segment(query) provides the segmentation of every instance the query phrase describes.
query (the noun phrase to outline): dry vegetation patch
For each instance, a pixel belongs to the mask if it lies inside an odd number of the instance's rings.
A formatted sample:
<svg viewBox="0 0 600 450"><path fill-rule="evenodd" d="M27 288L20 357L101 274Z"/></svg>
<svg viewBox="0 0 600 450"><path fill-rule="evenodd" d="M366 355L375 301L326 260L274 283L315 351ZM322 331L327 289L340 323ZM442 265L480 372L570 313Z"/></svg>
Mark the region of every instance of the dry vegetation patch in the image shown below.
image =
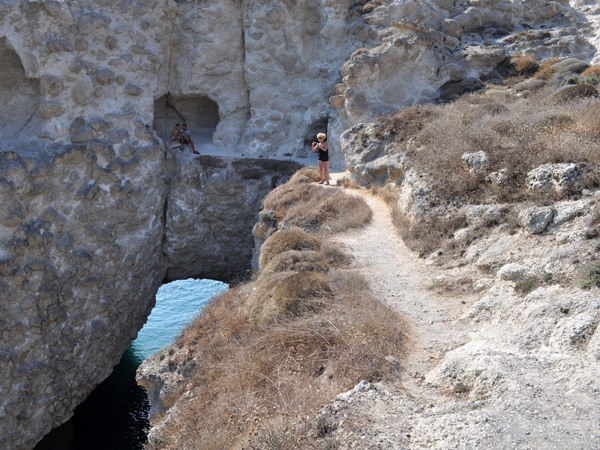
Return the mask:
<svg viewBox="0 0 600 450"><path fill-rule="evenodd" d="M262 275L270 275L274 273L288 271L295 271L299 272L304 271L315 271L323 273L327 271L328 267L325 258L321 252L313 251L305 251L289 250L275 256L262 270Z"/></svg>
<svg viewBox="0 0 600 450"><path fill-rule="evenodd" d="M294 174L290 179L289 184L301 183L320 182L320 176L319 171L316 167L312 166L308 166L301 169L294 173Z"/></svg>
<svg viewBox="0 0 600 450"><path fill-rule="evenodd" d="M282 230L269 237L261 247L260 262L261 267L265 267L274 257L284 252L291 250L318 250L321 244L319 240L298 227Z"/></svg>
<svg viewBox="0 0 600 450"><path fill-rule="evenodd" d="M372 295L365 279L349 270L350 257L328 239L323 232L319 240L297 226L274 233L262 244L260 262L263 270L253 282L234 287L207 305L203 311L179 336L168 366L187 375L186 395L177 400L178 413L163 423L161 430L162 441L150 449L213 448L275 448L280 449L323 448L331 430L323 422L306 420L342 391L346 391L362 380L392 379L398 375L397 359L401 358L407 342L407 335L402 318ZM328 214L316 223L332 227L345 212L339 208L349 208L354 215L354 199L336 190L307 185L308 172L303 171L271 195L264 205L281 219L289 218L297 203L310 202L312 208L326 209L322 193L340 203L338 208L327 209ZM371 214L362 199L362 221Z"/></svg>
<svg viewBox="0 0 600 450"><path fill-rule="evenodd" d="M323 438L321 425L304 419L339 393L349 389L362 379L374 381L384 377L395 377L398 369L386 360L387 356L401 357L407 339L402 320L397 313L374 298L368 290L366 281L356 274L335 270L326 279L331 291L325 296L309 296L304 299L304 307L269 321L257 323L247 318L246 307L255 286L251 285L233 288L209 304L198 318L183 331L176 345L187 348L186 357L173 362L179 367L191 365L187 397L180 401L178 418L164 424L160 449L203 448L320 448L314 441ZM273 277L261 277L257 283L272 282ZM268 447L269 443L288 443L283 447ZM287 274L275 274L283 281L291 276Z"/></svg>
<svg viewBox="0 0 600 450"><path fill-rule="evenodd" d="M585 187L596 187L600 185L600 179L596 169L600 162L597 137L600 132L597 99L578 100L558 105L550 105L545 101L551 91L542 90L525 98L484 94L471 95L450 104L435 106L436 112L430 115L428 123L422 124L419 118L412 128L421 130L412 136L418 150L408 150L416 172L427 174L435 194L447 202L458 201L477 204L488 201L509 202L528 200L540 203L558 198L544 198L537 193L530 194L526 188L527 173L540 165L548 163L577 163L586 172L592 175L587 177ZM482 150L489 156L489 164L480 176L474 176L467 170L461 158L464 153L474 153ZM486 174L505 170L502 183L490 183L485 180ZM389 123L389 119L383 119L384 124ZM411 117L405 113L401 117Z"/></svg>
<svg viewBox="0 0 600 450"><path fill-rule="evenodd" d="M517 73L530 75L535 73L539 69L539 65L537 61L534 56L520 54L516 54L510 58L510 63L511 65Z"/></svg>
<svg viewBox="0 0 600 450"><path fill-rule="evenodd" d="M362 198L351 195L334 188L325 188L312 184L299 182L295 183L288 183L277 188L266 197L263 203L264 208L275 212L278 221L288 226L296 226L308 230L316 230L324 232L338 232L350 228L359 227L365 224L371 218L371 211Z"/></svg>
<svg viewBox="0 0 600 450"><path fill-rule="evenodd" d="M466 95L451 103L434 105L409 107L392 116L382 116L374 126L376 130L373 137L395 142L397 151L405 154L410 167L426 181L428 207L426 213L426 221L406 215L397 205L398 193L386 188L372 187L373 192L390 204L394 222L408 246L423 256L439 248L459 252L473 240L478 238L477 233L460 243L451 239L455 231L468 225L465 217L455 215L462 205L473 204L524 203L541 206L579 196L583 188L592 189L600 187L600 154L598 142L600 135L600 102L597 98L573 99L557 104L552 103L551 96L556 93L555 79L545 87L525 95L519 95L510 88L495 86L476 94ZM576 163L579 177L573 187L529 189L527 182L528 174L543 164ZM517 54L511 61L514 73L519 73L519 81L534 72L537 78L550 79L565 68L553 65L560 59L547 60L539 64L532 58ZM471 171L462 158L464 154L483 152L488 159L479 172ZM510 231L518 227L510 214L504 215L493 225L506 224ZM600 74L600 68L593 66L579 77L590 79Z"/></svg>

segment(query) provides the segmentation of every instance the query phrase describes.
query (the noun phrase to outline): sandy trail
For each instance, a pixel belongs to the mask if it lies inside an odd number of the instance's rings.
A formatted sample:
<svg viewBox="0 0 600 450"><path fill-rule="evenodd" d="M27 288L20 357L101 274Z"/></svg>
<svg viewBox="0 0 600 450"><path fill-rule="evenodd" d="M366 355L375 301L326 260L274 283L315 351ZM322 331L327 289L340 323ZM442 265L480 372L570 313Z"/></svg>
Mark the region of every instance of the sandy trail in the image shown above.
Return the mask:
<svg viewBox="0 0 600 450"><path fill-rule="evenodd" d="M357 396L351 407L345 406L335 414L340 423L347 423L338 430L342 444L341 448L415 448L411 435L417 416L433 407L452 401L452 397L428 387L424 381L425 376L440 360L446 352L464 344L467 339L467 333L456 320L468 307L458 297L444 298L431 289L435 277L441 274L440 269L426 264L407 248L397 233L391 219L389 209L382 200L365 193L352 191L364 198L372 211L372 220L365 226L359 229L347 231L336 236L335 241L345 247L354 257L355 268L368 280L373 293L383 301L393 307L407 319L411 340L407 353L401 362L402 374L400 383L382 385L370 395ZM336 180L344 174L332 174L333 190ZM429 444L421 442L416 446Z"/></svg>
<svg viewBox="0 0 600 450"><path fill-rule="evenodd" d="M372 290L380 299L404 315L409 323L412 340L411 350L403 366L407 372L413 375L417 372L423 374L432 367L434 361L439 359L440 353L464 344L463 331L456 328L455 320L464 311L465 307L458 298L442 298L429 288L439 274L437 268L427 265L407 248L395 230L388 208L381 199L359 192L372 210L373 216L371 222L361 229L348 231L337 236L336 241L344 245L354 256L356 265L369 282ZM334 182L340 176L334 173L332 177Z"/></svg>
<svg viewBox="0 0 600 450"><path fill-rule="evenodd" d="M374 390L365 382L333 401L327 413L335 428L338 449L476 449L480 448L499 449L513 448L532 449L577 449L600 448L598 391L591 366L584 353L553 354L519 348L515 343L522 325L501 321L489 321L483 326L471 320L459 320L481 296L441 295L431 288L439 275L458 276L419 258L406 247L395 230L387 207L381 200L361 191L353 191L365 198L373 213L372 220L364 227L335 235L335 240L353 255L355 268L367 278L374 293L406 318L412 342L401 362L400 381L379 383ZM457 354L476 364L488 386L483 394L470 395L459 390L465 365L456 366L458 378L446 380L444 388L430 384L430 375L445 364L455 364ZM473 278L479 275L464 266L459 272ZM454 359L447 356L448 352L455 349ZM580 381L574 385L568 381L574 377ZM334 183L342 174L332 174ZM328 189L339 189L334 185Z"/></svg>

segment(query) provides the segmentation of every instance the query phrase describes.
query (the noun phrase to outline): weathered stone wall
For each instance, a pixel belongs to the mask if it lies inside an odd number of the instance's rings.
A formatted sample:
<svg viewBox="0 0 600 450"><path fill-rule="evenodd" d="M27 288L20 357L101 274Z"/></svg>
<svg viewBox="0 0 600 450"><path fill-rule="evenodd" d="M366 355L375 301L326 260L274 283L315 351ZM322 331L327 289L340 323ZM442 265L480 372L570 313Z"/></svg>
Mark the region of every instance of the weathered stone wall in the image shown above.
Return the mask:
<svg viewBox="0 0 600 450"><path fill-rule="evenodd" d="M26 90L0 86L0 96L22 106L24 97L30 90L29 116L21 118L20 123L31 121L35 124L23 132L14 127L3 132L35 149L58 143L76 143L99 137L97 128L78 135L70 134L70 126L77 117L95 117L111 123L113 128L125 130L132 136L143 127L152 127L155 101L167 95L175 99L206 97L217 104L219 120L211 142L250 156L305 155L309 148L306 142L316 123L327 123L333 111L326 99L339 75L339 67L360 43L353 34L366 26L361 16L350 10L352 0L304 0L296 2L253 1L177 2L166 0L151 0L144 3L95 1L81 2L69 1L13 2L0 4L0 51L5 56L0 62L0 71L33 86ZM0 117L0 128L7 130L8 119ZM184 113L183 121L192 119Z"/></svg>
<svg viewBox="0 0 600 450"><path fill-rule="evenodd" d="M112 146L96 143L85 146L66 146L39 154L23 155L10 151L0 152L0 265L2 300L0 304L0 405L0 447L10 449L29 448L54 426L68 419L74 409L96 385L106 378L145 321L154 303L153 298L165 275L162 241L164 230L163 213L166 197L164 153L157 142L151 145L131 147L126 159L124 150L118 155Z"/></svg>
<svg viewBox="0 0 600 450"><path fill-rule="evenodd" d="M228 159L209 156L199 156L190 160L188 155L177 153L177 170L173 178L166 213L166 229L164 247L168 268L167 280L181 279L188 277L217 279L227 281L245 279L249 274L254 242L252 228L263 199L271 190L298 170L302 166L293 162L256 159Z"/></svg>
<svg viewBox="0 0 600 450"><path fill-rule="evenodd" d="M3 298L0 304L0 420L0 448L30 448L53 427L68 419L75 408L95 386L106 378L145 321L153 306L155 292L164 280L196 276L230 280L243 278L249 269L253 244L252 227L263 196L300 166L295 163L267 160L228 159L179 153L175 156L156 141L152 145L132 147L126 160L123 146L119 157L113 146L94 142L84 146L62 146L53 151L24 156L12 151L0 152L0 282Z"/></svg>

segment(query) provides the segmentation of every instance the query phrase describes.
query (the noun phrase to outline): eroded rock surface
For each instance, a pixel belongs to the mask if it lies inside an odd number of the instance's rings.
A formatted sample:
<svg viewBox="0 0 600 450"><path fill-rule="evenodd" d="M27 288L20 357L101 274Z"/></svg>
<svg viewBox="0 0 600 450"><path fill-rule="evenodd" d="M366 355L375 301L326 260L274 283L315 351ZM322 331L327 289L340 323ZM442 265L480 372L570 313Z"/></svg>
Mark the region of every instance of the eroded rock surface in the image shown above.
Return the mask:
<svg viewBox="0 0 600 450"><path fill-rule="evenodd" d="M250 230L261 194L289 170L253 162L194 160L178 155L174 164L162 142L175 121L188 122L197 140L240 155L269 158L306 155L315 132L328 129L332 166L344 167L339 138L346 129L407 105L435 101L480 88L486 79L494 79L508 54L522 52L539 58L568 55L590 62L600 43L595 32L600 14L589 2L496 1L394 0L366 5L347 0L173 2L169 0L137 2L89 1L0 2L0 195L0 270L5 301L0 303L0 324L3 346L0 352L0 447L29 448L52 426L61 423L98 382L105 378L149 313L154 292L163 279L207 274L224 279L238 275L252 247ZM368 143L372 156L357 156L358 171L374 181L388 177L408 185L401 200L417 215L426 214L428 187L401 156L374 142ZM237 232L246 226L250 245ZM242 254L223 254L224 249L241 249Z"/></svg>
<svg viewBox="0 0 600 450"><path fill-rule="evenodd" d="M253 243L252 227L262 199L283 178L288 177L300 166L286 161L194 157L180 152L175 156L155 139L153 145L140 146L91 143L84 146L60 146L56 150L28 156L12 151L0 153L0 225L2 249L0 256L1 286L5 296L0 305L0 325L2 332L0 378L0 445L4 448L30 448L46 433L69 418L75 408L97 384L105 379L144 323L154 304L155 293L164 280L196 276L227 280L244 278L250 266Z"/></svg>

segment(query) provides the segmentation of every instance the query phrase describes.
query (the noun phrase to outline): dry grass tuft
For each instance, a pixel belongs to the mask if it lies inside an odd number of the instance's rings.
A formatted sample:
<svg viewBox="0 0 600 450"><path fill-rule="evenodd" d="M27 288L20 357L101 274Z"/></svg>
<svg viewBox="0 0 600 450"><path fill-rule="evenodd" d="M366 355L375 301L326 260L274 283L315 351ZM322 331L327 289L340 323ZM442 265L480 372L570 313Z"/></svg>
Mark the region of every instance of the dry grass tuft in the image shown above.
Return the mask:
<svg viewBox="0 0 600 450"><path fill-rule="evenodd" d="M350 228L360 227L370 220L371 210L362 198L348 194L340 190L331 188L326 189L317 185L302 183L287 183L273 190L263 201L263 208L275 211L278 220L286 225L300 227L304 229L325 232L338 232Z"/></svg>
<svg viewBox="0 0 600 450"><path fill-rule="evenodd" d="M291 250L318 250L320 247L320 241L316 238L307 233L298 227L292 228L280 231L270 236L262 245L259 263L261 267L266 267L269 262L276 256L284 252Z"/></svg>
<svg viewBox="0 0 600 450"><path fill-rule="evenodd" d="M554 64L558 62L564 58L556 57L557 58L552 58L544 61L539 65L539 69L535 72L534 77L544 80L549 80L560 70L556 67L553 67Z"/></svg>
<svg viewBox="0 0 600 450"><path fill-rule="evenodd" d="M273 303L278 307L280 312L287 312L296 314L307 306L305 300L313 298L322 298L331 297L332 292L331 288L324 275L320 273L309 271L305 271L292 274L281 281L274 290L272 297ZM314 307L316 302L312 302L310 306Z"/></svg>
<svg viewBox="0 0 600 450"><path fill-rule="evenodd" d="M296 314L283 314L275 321L259 323L247 319L245 309L250 295L260 288L251 284L235 287L210 303L199 317L183 331L176 344L187 352L176 352L173 357L177 370L188 375L186 392L190 393L179 400L179 416L163 425L160 449L203 448L298 448L301 442L303 448L316 448L306 440L311 431L303 423L306 416L314 413L339 393L349 389L362 379L375 381L383 377L397 377L397 368L386 360L387 356L401 357L406 344L406 333L402 320L397 313L374 298L368 290L367 282L359 276L334 270L327 278L332 292L328 297L307 298ZM268 277L259 277L258 285L273 279L285 280L290 274L281 273ZM324 431L316 422L312 429ZM299 284L305 286L307 279Z"/></svg>
<svg viewBox="0 0 600 450"><path fill-rule="evenodd" d="M535 73L539 68L539 64L533 56L528 56L521 54L516 54L510 58L510 63L511 65L517 73L522 74L530 75Z"/></svg>
<svg viewBox="0 0 600 450"><path fill-rule="evenodd" d="M270 323L273 319L277 317L281 311L273 300L273 295L278 286L288 277L295 273L293 272L280 272L275 274L261 276L257 281L252 291L245 302L244 309L244 315L255 323L262 324Z"/></svg>
<svg viewBox="0 0 600 450"><path fill-rule="evenodd" d="M391 210L392 220L400 235L408 247L423 257L442 247L453 235L455 231L466 226L467 224L466 218L462 215L454 217L454 216L447 217L439 215L432 215L426 226L422 223L414 223L396 204L391 205Z"/></svg>
<svg viewBox="0 0 600 450"><path fill-rule="evenodd" d="M345 176L337 180L336 185L348 189L360 189L361 187L356 181L346 176Z"/></svg>
<svg viewBox="0 0 600 450"><path fill-rule="evenodd" d="M588 78L586 77L596 78L600 77L600 65L592 65L581 73L580 75L583 77Z"/></svg>
<svg viewBox="0 0 600 450"><path fill-rule="evenodd" d="M386 184L385 186L381 186L373 185L370 188L372 194L382 199L386 204L390 205L394 205L398 200L399 193L397 188L396 188L390 184Z"/></svg>
<svg viewBox="0 0 600 450"><path fill-rule="evenodd" d="M324 242L321 247L321 251L329 267L334 267L338 268L350 266L352 260L351 256L346 253L336 245L328 242Z"/></svg>
<svg viewBox="0 0 600 450"><path fill-rule="evenodd" d="M301 169L294 174L289 181L289 183L299 183L320 182L320 176L319 171L316 167L312 166L308 166Z"/></svg>
<svg viewBox="0 0 600 450"><path fill-rule="evenodd" d="M262 275L270 275L279 272L294 271L298 272L309 271L314 271L323 273L327 271L328 267L323 254L316 251L305 251L289 250L279 254L272 258L270 262L262 269Z"/></svg>

